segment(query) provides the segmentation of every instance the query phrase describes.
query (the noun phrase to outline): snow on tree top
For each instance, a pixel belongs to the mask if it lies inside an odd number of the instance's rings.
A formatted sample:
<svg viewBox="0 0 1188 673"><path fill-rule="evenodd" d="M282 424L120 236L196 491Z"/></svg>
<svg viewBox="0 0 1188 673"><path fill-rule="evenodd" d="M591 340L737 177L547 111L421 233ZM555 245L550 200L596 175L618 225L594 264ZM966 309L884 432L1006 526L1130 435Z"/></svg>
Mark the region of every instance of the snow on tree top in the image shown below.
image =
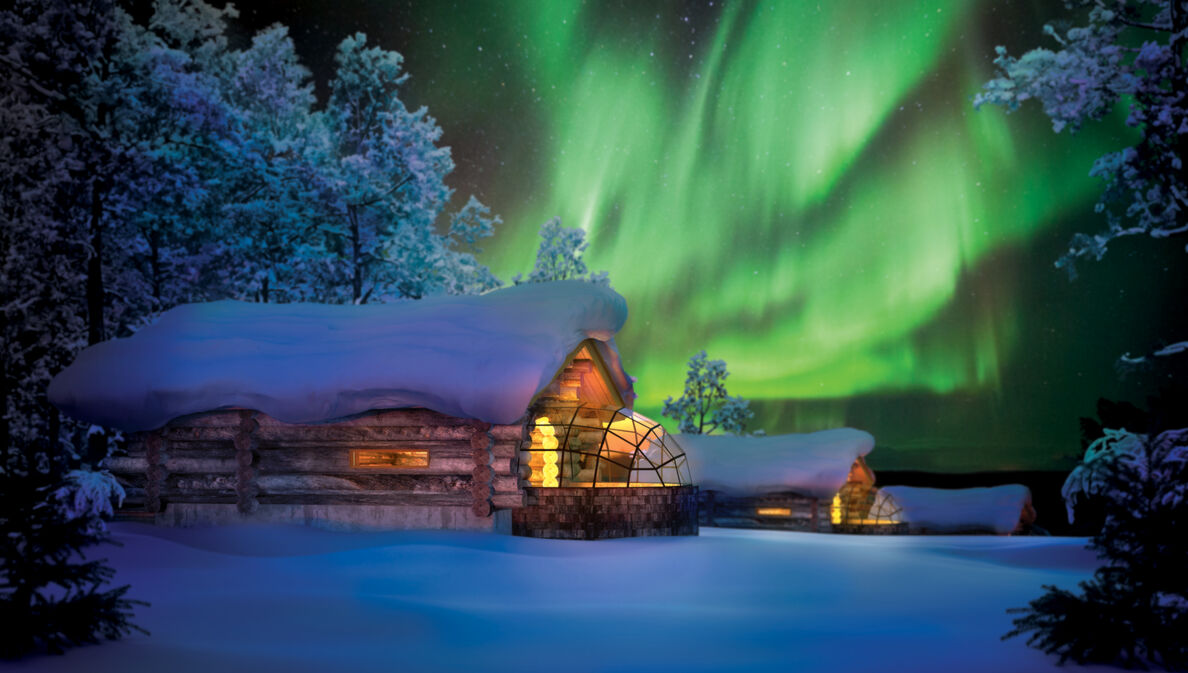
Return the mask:
<svg viewBox="0 0 1188 673"><path fill-rule="evenodd" d="M694 476L703 490L715 490L742 495L781 491L793 491L813 497L832 497L845 483L851 467L858 458L869 453L874 445L874 437L867 432L850 428L840 428L811 433L764 436L701 435L679 434L676 439L685 451Z"/></svg>
<svg viewBox="0 0 1188 673"><path fill-rule="evenodd" d="M74 418L128 431L152 430L179 416L227 407L251 408L290 423L323 422L381 408L423 407L454 416L506 424L520 420L534 395L550 382L568 354L587 338L594 340L616 383L632 398L631 380L623 371L612 338L628 317L625 299L609 288L577 280L518 285L480 295L443 296L379 305L273 304L226 301L178 306L130 337L92 345L50 383L49 400Z"/></svg>

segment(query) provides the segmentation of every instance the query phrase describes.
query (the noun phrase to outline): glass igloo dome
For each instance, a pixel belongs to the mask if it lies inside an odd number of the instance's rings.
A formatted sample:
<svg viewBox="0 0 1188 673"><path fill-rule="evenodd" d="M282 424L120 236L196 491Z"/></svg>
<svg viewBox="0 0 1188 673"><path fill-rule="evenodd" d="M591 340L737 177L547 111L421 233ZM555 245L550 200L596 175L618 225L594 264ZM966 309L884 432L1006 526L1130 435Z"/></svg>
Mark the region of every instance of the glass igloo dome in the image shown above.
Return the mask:
<svg viewBox="0 0 1188 673"><path fill-rule="evenodd" d="M530 487L668 487L692 484L684 452L660 424L629 409L555 403L534 408L530 421L530 441L522 449L521 462Z"/></svg>

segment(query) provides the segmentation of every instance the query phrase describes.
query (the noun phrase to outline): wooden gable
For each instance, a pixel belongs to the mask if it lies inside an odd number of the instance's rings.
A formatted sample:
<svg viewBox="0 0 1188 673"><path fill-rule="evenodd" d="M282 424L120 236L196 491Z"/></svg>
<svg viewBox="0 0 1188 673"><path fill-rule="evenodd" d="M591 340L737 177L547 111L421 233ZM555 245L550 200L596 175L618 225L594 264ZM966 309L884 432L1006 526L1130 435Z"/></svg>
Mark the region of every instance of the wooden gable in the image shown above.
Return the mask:
<svg viewBox="0 0 1188 673"><path fill-rule="evenodd" d="M549 384L538 393L533 402L548 400L568 402L582 402L591 406L617 408L630 407L614 382L604 361L594 344L593 340L587 339L570 353Z"/></svg>

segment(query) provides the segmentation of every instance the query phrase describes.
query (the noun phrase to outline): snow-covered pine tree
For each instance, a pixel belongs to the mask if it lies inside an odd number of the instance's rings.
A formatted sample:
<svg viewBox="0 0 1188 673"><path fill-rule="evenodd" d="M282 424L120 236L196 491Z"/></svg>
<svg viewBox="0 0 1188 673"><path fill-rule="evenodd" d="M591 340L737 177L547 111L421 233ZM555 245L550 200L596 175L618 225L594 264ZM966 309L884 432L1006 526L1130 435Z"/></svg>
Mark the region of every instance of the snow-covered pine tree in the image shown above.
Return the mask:
<svg viewBox="0 0 1188 673"><path fill-rule="evenodd" d="M65 473L61 453L45 442L30 442L21 447L6 443L0 462L0 603L0 623L4 624L4 637L0 639L0 658L14 658L42 650L58 654L69 647L122 637L134 631L148 633L131 622L134 606L148 604L125 597L129 586L105 587L115 574L104 560L84 558L83 550L108 541L100 514L111 511L111 497L118 495L118 488L106 473L83 472Z"/></svg>
<svg viewBox="0 0 1188 673"><path fill-rule="evenodd" d="M221 282L227 283L226 295L265 302L310 300L318 298L313 276L327 253L321 245L317 227L324 215L321 203L325 195L316 164L322 159L317 150L313 108L315 101L310 73L299 61L292 41L285 26L275 25L255 35L249 47L230 56L229 77L223 82L234 129L220 195L223 235L213 243L216 268L221 269Z"/></svg>
<svg viewBox="0 0 1188 673"><path fill-rule="evenodd" d="M1188 429L1164 431L1156 435L1146 435L1105 428L1104 435L1090 446L1082 463L1069 475L1063 490L1071 519L1076 506L1089 497L1099 504L1105 523L1090 544L1103 562L1091 580L1081 583L1081 594L1051 586L1027 608L1016 608L1015 628L1003 638L1028 634L1028 644L1060 657L1061 662L1120 664L1129 667L1157 664L1171 670L1188 669L1188 575L1183 571L1188 557Z"/></svg>
<svg viewBox="0 0 1188 673"><path fill-rule="evenodd" d="M724 360L709 360L704 350L691 357L683 394L676 401L670 396L664 402L663 415L678 421L680 432L688 434L710 434L716 431L732 434L744 434L746 422L754 416L748 401L738 396L729 396L726 390L725 381L729 374Z"/></svg>
<svg viewBox="0 0 1188 673"><path fill-rule="evenodd" d="M51 431L53 411L43 395L50 377L62 368L86 342L85 304L82 296L87 271L78 256L81 242L74 218L75 171L79 165L69 125L57 114L48 97L28 87L26 76L17 70L32 46L21 37L28 18L13 11L0 13L0 128L5 158L0 163L0 403L0 446L47 437Z"/></svg>
<svg viewBox="0 0 1188 673"><path fill-rule="evenodd" d="M578 227L568 228L563 226L560 217L553 217L542 225L540 231L541 242L538 249L533 269L525 280L518 273L513 279L513 283L518 284L525 282L543 282L572 279L583 280L596 284L609 286L608 273L604 271L594 273L590 272L582 257L589 244L585 239L585 231Z"/></svg>
<svg viewBox="0 0 1188 673"><path fill-rule="evenodd" d="M109 0L85 4L59 0L40 2L19 0L6 15L10 27L3 39L7 42L3 60L9 83L30 99L42 103L49 116L43 120L58 131L57 144L70 144L69 168L75 187L56 204L73 232L72 262L85 270L84 300L88 343L96 343L113 335L126 320L120 314L119 298L139 295L138 287L124 287L135 279L126 273L127 214L136 208L130 184L151 174L149 157L137 140L137 129L142 119L145 73L139 62L138 30L128 15Z"/></svg>
<svg viewBox="0 0 1188 673"><path fill-rule="evenodd" d="M1188 104L1184 104L1188 83L1188 0L1081 0L1065 3L1074 8L1088 8L1086 26L1059 29L1046 24L1043 31L1060 47L1055 51L1038 47L1015 59L999 45L995 62L1002 75L988 82L974 100L975 108L988 104L1002 105L1011 112L1030 99L1039 101L1057 133L1067 129L1074 134L1085 122L1103 120L1120 101L1128 106L1127 124L1139 133L1137 144L1099 157L1089 173L1104 180L1104 189L1095 208L1106 217L1107 229L1095 234L1076 233L1056 265L1075 277L1077 263L1082 259L1102 260L1111 242L1133 235L1164 239L1188 235L1188 170L1183 157L1183 138L1188 129ZM1188 341L1180 340L1151 349L1147 355L1123 355L1119 363L1123 367L1150 364L1150 360L1188 353Z"/></svg>
<svg viewBox="0 0 1188 673"><path fill-rule="evenodd" d="M121 199L113 193L117 175L136 171L137 156L124 142L127 116L115 108L113 90L127 88L127 101L139 95L134 82L118 64L120 37L128 28L127 16L110 2L99 2L86 6L58 0L43 3L19 1L1 16L0 56L6 92L34 119L18 119L13 127L5 127L5 137L29 156L42 153L59 158L60 164L47 170L51 185L60 186L51 192L33 190L54 197L53 203L32 206L24 193L7 194L26 206L7 212L14 227L13 238L41 232L54 234L47 246L34 237L29 259L8 257L15 267L5 271L12 279L30 270L42 279L77 281L54 289L29 288L38 295L57 293L82 320L85 343L101 341L108 333L112 282L127 278L104 264L122 253L122 246L110 246ZM50 352L70 356L80 336L35 319L32 329L20 330L39 347L22 353L31 360L4 363L27 366L33 371L16 372L15 387L34 403L21 410L33 416L14 419L41 432L58 432L54 412L44 400L44 391L35 381L50 377L62 363L43 360ZM83 451L94 464L106 457L107 443L97 434ZM32 296L15 296L16 302L33 303ZM63 428L80 438L78 425ZM37 375L34 382L20 379L25 373ZM5 294L26 285L19 280L14 288L5 288ZM29 164L41 168L34 156Z"/></svg>
<svg viewBox="0 0 1188 673"><path fill-rule="evenodd" d="M1188 126L1186 50L1188 43L1188 0L1082 0L1065 4L1087 9L1088 26L1058 30L1045 25L1044 32L1058 43L1060 50L1034 49L1017 59L998 46L996 63L1003 76L988 82L973 104L1002 104L1012 111L1029 98L1039 100L1057 132L1078 130L1084 122L1102 120L1120 100L1129 106L1128 124L1139 132L1138 144L1099 158L1090 173L1106 182L1096 209L1106 215L1108 229L1095 235L1077 234L1056 265L1075 275L1075 263L1083 258L1102 259L1111 241L1139 234L1162 240L1188 233L1188 179L1182 157L1183 136ZM1070 476L1064 492L1073 501L1090 495L1102 506L1104 522L1092 545L1105 563L1079 595L1053 587L1027 608L1017 610L1016 628L1005 637L1030 633L1029 644L1066 659L1139 665L1152 661L1170 668L1187 667L1188 595L1185 590L1188 549L1184 543L1187 428L1141 434L1109 429L1088 448L1084 462ZM1153 350L1149 356L1122 356L1121 366L1143 365L1188 351L1188 342L1181 341Z"/></svg>
<svg viewBox="0 0 1188 673"><path fill-rule="evenodd" d="M433 226L453 193L443 182L454 166L448 147L438 147L442 131L424 107L410 112L399 97L399 89L408 76L402 69L402 55L367 45L366 36L360 33L342 40L336 56L337 69L326 108L317 115L323 159L320 164L327 208L322 229L330 255L321 280L325 300L363 303L390 298L415 298L446 291L482 291L499 283L466 251L456 249L460 232L476 241L497 221L480 202L469 203L453 218L467 227L477 226L464 232L452 227L445 236L437 234ZM475 281L458 282L462 274L475 275Z"/></svg>
<svg viewBox="0 0 1188 673"><path fill-rule="evenodd" d="M448 230L443 241L443 259L441 281L444 291L449 294L478 294L498 287L502 284L486 266L479 263L476 256L482 251L478 244L483 239L493 235L495 227L503 222L498 215L492 215L490 209L472 195L466 205L459 211L451 216Z"/></svg>
<svg viewBox="0 0 1188 673"><path fill-rule="evenodd" d="M240 136L234 107L225 92L231 77L231 54L225 34L227 22L237 14L231 6L220 9L197 0L158 0L146 28L138 26L122 43L129 63L135 64L144 92L135 128L135 139L144 150L149 171L129 185L130 198L137 206L126 214L129 230L129 270L140 274L140 294L126 293L125 302L140 302L132 324L133 328L159 312L183 302L228 297L227 283L218 283L210 252L225 239L229 226L221 211Z"/></svg>
<svg viewBox="0 0 1188 673"><path fill-rule="evenodd" d="M75 562L80 549L102 538L100 512L111 508L93 485L107 483L100 465L108 451L107 437L61 418L45 399L46 383L87 343L125 332L163 304L164 292L154 293L150 275L140 273L134 260L143 247L135 225L146 204L168 204L179 174L174 149L182 126L167 121L196 111L184 105L195 98L171 78L193 74L113 3L18 2L0 14L0 124L6 160L0 163L0 247L3 257L0 297L3 307L1 450L0 473L3 506L5 643L10 654L41 644L51 649L128 633L125 591L100 589L113 572L101 561Z"/></svg>

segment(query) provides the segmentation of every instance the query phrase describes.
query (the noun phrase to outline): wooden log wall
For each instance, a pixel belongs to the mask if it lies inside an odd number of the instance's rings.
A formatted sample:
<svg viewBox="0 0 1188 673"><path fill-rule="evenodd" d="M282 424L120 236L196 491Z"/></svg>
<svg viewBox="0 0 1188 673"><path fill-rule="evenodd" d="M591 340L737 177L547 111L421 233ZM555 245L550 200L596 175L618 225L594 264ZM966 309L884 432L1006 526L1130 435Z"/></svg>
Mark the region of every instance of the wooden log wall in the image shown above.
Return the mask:
<svg viewBox="0 0 1188 673"><path fill-rule="evenodd" d="M133 437L127 456L110 459L108 464L130 493L124 510L139 508L148 513L162 513L173 503L232 506L244 516L269 506L398 506L462 508L479 518L490 517L499 509L521 506L525 497L518 483L518 444L523 432L523 425L493 425L443 415L426 409L384 410L325 424L288 424L251 410L220 410L176 419L161 429ZM397 449L426 451L429 461L428 467L351 467L351 450Z"/></svg>
<svg viewBox="0 0 1188 673"><path fill-rule="evenodd" d="M700 492L699 519L701 525L710 526L824 532L830 532L830 501L807 496L792 492L771 493L758 496L732 496L713 490ZM771 513L760 514L760 510L767 510Z"/></svg>
<svg viewBox="0 0 1188 673"><path fill-rule="evenodd" d="M162 508L161 495L163 484L167 474L164 464L168 457L165 448L165 441L160 433L151 433L145 441L147 468L145 472L145 509L149 512L160 512Z"/></svg>
<svg viewBox="0 0 1188 673"><path fill-rule="evenodd" d="M259 492L258 483L258 472L255 466L259 459L258 444L254 434L260 424L253 418L254 414L249 411L240 411L239 416L239 423L232 441L236 454L236 503L238 511L242 514L250 514L257 510L258 504L257 496Z"/></svg>
<svg viewBox="0 0 1188 673"><path fill-rule="evenodd" d="M702 491L700 495L700 524L704 526L768 529L811 532L877 535L892 534L905 534L909 531L906 523L870 524L831 524L831 499L819 499L792 492L781 492L765 494L758 496L733 496L714 491ZM768 510L767 514L761 514L759 510ZM772 510L788 510L777 513Z"/></svg>
<svg viewBox="0 0 1188 673"><path fill-rule="evenodd" d="M493 508L492 500L493 492L492 482L494 474L491 464L493 456L491 448L494 440L488 435L489 424L484 423L474 427L470 439L474 467L471 473L471 493L472 497L471 510L476 517L487 517L491 515Z"/></svg>

